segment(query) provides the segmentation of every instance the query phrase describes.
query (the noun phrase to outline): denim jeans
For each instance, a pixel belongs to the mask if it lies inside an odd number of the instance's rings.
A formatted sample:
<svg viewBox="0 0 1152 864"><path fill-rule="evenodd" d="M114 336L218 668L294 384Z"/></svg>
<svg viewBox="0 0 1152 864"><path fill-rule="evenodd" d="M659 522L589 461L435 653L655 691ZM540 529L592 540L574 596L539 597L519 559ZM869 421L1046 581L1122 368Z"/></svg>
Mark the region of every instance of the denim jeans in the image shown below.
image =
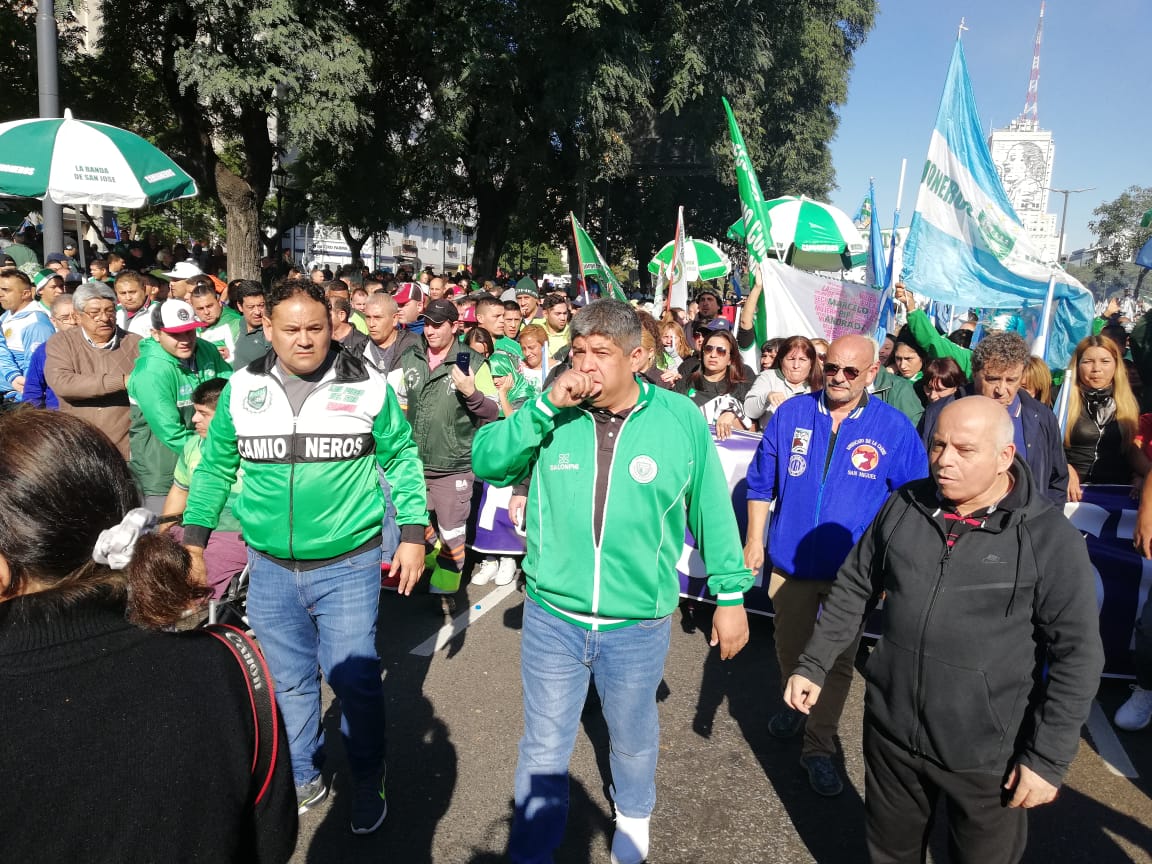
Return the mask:
<svg viewBox="0 0 1152 864"><path fill-rule="evenodd" d="M358 779L380 775L385 753L385 710L379 658L375 642L380 586L381 550L377 547L353 557L310 570L289 569L249 550L250 580L247 605L250 623L263 649L276 689L276 700L286 728L295 783L300 786L317 778L323 763L324 739L321 710L320 669L340 701L342 736L353 776Z"/></svg>
<svg viewBox="0 0 1152 864"><path fill-rule="evenodd" d="M552 861L552 854L563 839L568 809L568 768L586 698L590 676L594 676L609 734L613 799L618 813L635 819L649 816L656 802L655 776L659 742L659 726L656 695L670 641L670 616L615 630L595 632L567 623L529 599L525 601L522 637L522 674L525 732L519 744L519 756L515 776L515 811L509 846L510 859L521 864Z"/></svg>
<svg viewBox="0 0 1152 864"><path fill-rule="evenodd" d="M391 494L391 488L382 468L377 464L378 476L384 499L385 514L382 523L382 543L381 550L383 563L390 563L395 555L400 539L400 532L397 522L397 512Z"/></svg>

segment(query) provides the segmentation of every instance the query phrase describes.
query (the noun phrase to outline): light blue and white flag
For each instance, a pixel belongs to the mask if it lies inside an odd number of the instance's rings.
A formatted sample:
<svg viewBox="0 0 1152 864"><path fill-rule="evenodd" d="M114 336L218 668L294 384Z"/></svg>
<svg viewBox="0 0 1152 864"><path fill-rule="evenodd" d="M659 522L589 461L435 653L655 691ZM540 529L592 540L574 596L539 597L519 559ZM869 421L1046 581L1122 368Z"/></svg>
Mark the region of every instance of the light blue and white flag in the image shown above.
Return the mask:
<svg viewBox="0 0 1152 864"><path fill-rule="evenodd" d="M1041 251L1026 232L1005 193L986 144L977 113L961 42L957 39L919 187L915 211L904 250L902 280L916 294L963 307L987 307L1005 310L1042 306L1047 296L1050 276L1055 278L1051 325L1046 359L1051 368L1065 368L1077 342L1090 334L1094 310L1091 294L1076 280L1041 257Z"/></svg>

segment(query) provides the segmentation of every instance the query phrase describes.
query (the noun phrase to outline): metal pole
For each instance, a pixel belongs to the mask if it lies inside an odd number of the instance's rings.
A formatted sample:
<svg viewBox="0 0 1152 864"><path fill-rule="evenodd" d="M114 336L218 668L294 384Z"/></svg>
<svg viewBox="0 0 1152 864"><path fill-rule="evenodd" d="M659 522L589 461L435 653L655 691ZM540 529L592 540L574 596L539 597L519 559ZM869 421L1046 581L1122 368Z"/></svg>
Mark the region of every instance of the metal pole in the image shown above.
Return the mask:
<svg viewBox="0 0 1152 864"><path fill-rule="evenodd" d="M278 185L276 192L276 229L275 256L278 267L282 256L282 228L281 224L282 218L282 190Z"/></svg>
<svg viewBox="0 0 1152 864"><path fill-rule="evenodd" d="M1057 264L1061 264L1065 235L1065 227L1069 198L1070 195L1093 190L1097 187L1087 187L1076 189L1060 189L1048 187L1048 191L1064 195L1064 201L1062 209L1062 214L1059 232L1059 246L1057 254Z"/></svg>
<svg viewBox="0 0 1152 864"><path fill-rule="evenodd" d="M39 113L41 118L55 118L60 116L59 98L57 39L57 28L54 10L54 0L38 0L36 21L38 89L39 95ZM63 222L62 207L46 195L41 209L43 222L43 251L45 256L50 252L63 251Z"/></svg>

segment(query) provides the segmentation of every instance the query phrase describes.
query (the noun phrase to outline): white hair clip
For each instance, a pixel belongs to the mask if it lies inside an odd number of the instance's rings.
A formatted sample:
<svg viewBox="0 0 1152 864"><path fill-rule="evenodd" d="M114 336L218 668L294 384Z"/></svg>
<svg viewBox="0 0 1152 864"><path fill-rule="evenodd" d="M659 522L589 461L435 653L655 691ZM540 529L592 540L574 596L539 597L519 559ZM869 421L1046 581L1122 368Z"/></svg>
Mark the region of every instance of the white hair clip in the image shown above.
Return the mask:
<svg viewBox="0 0 1152 864"><path fill-rule="evenodd" d="M101 531L92 553L93 560L100 564L104 564L115 570L125 569L131 560L139 536L155 532L157 521L156 516L149 510L142 508L136 508L129 511L117 526Z"/></svg>

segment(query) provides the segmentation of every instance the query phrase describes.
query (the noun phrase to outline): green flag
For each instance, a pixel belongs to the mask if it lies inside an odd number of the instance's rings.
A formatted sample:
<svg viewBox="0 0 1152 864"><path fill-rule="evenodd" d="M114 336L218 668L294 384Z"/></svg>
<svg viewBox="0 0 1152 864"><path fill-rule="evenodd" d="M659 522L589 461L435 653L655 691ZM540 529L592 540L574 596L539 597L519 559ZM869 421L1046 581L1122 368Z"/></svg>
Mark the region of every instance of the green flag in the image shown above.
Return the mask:
<svg viewBox="0 0 1152 864"><path fill-rule="evenodd" d="M627 302L627 297L616 278L587 233L570 211L570 217L581 277L585 280L591 276L608 289L610 296L614 299Z"/></svg>
<svg viewBox="0 0 1152 864"><path fill-rule="evenodd" d="M741 209L741 219L729 231L729 237L743 239L749 258L749 279L758 279L758 268L766 258L772 245L770 229L770 219L764 206L765 200L739 128L727 99L722 97L732 143ZM754 320L757 355L760 347L767 339L767 312L763 289L758 296Z"/></svg>

